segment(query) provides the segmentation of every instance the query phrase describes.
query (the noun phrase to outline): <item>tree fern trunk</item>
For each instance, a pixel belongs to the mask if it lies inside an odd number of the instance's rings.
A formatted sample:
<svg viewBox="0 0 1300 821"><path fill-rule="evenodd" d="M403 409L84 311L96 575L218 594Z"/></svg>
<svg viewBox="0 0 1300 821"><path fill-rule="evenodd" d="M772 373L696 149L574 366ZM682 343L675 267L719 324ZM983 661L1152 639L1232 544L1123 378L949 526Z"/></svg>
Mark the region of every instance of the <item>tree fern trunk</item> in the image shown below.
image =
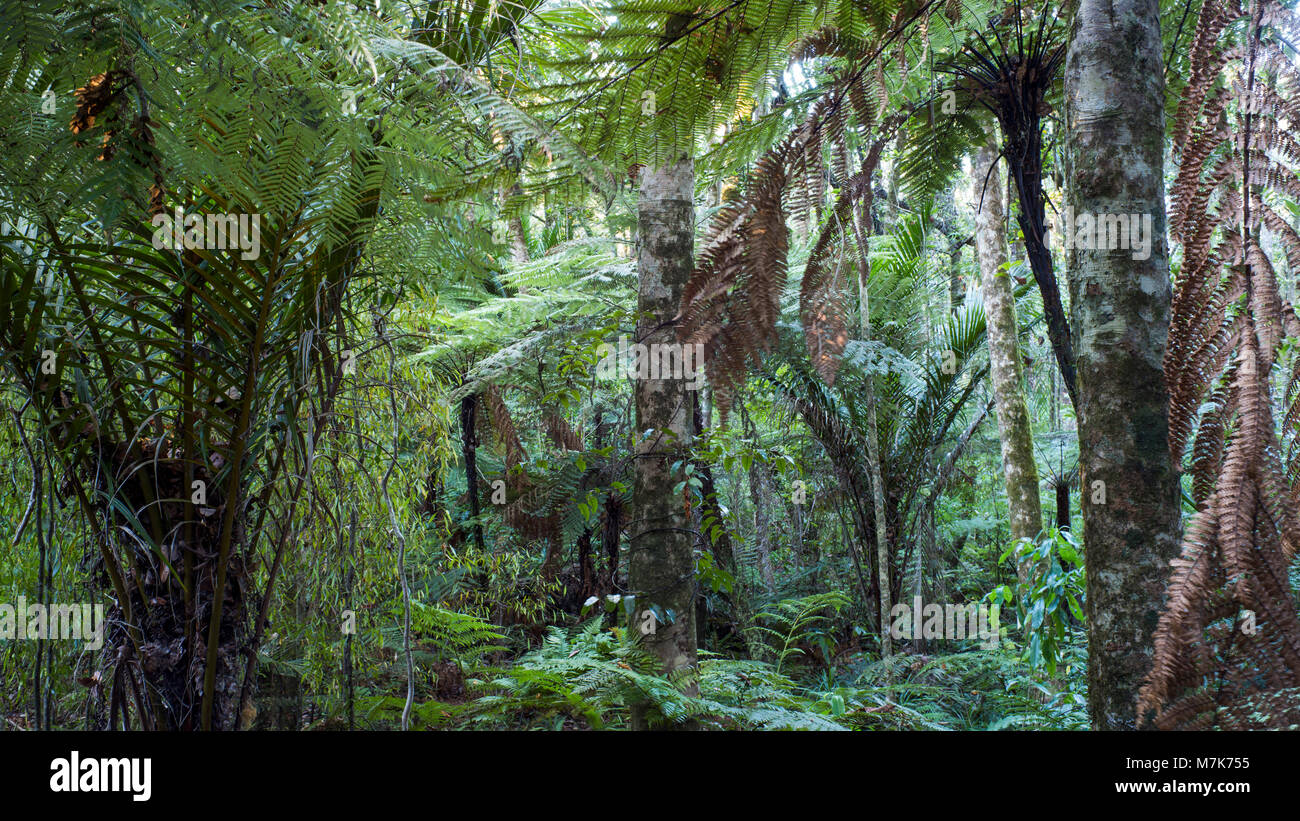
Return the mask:
<svg viewBox="0 0 1300 821"><path fill-rule="evenodd" d="M685 380L672 378L635 380L636 450L632 534L630 542L628 586L636 601L634 628L649 624L646 613L654 613L653 631L642 636L646 646L658 656L668 673L695 668L697 660L693 542L690 518L681 492L674 492L675 485L683 479L692 426L692 406ZM678 312L685 283L694 265L693 161L686 155L674 163L641 172L639 203L638 310L640 314L637 341L646 345L677 343L671 320ZM640 717L634 714L634 726L640 726Z"/></svg>
<svg viewBox="0 0 1300 821"><path fill-rule="evenodd" d="M603 593L608 594L621 590L618 577L621 535L623 527L623 504L620 496L615 492L611 492L606 495L603 505L601 528L601 547L605 560L605 574L601 583Z"/></svg>
<svg viewBox="0 0 1300 821"><path fill-rule="evenodd" d="M998 152L991 140L978 149L974 170L975 200L977 204L975 244L979 263L987 324L987 338L1009 513L1012 539L1034 538L1042 528L1042 514L1030 421L1024 397L1014 295L1009 276L1003 268L1007 261L1001 192L1001 176L997 168ZM1022 583L1026 578L1028 567L1018 566L1018 575Z"/></svg>
<svg viewBox="0 0 1300 821"><path fill-rule="evenodd" d="M475 545L481 551L485 549L485 545L480 513L477 461L477 445L476 422L478 402L478 394L471 394L461 399L459 415L460 419L462 439L462 455L466 474L468 503L472 524L472 532Z"/></svg>
<svg viewBox="0 0 1300 821"><path fill-rule="evenodd" d="M1084 542L1087 552L1087 611L1089 638L1089 705L1094 729L1133 728L1137 692L1149 665L1171 558L1178 553L1180 502L1178 470L1168 455L1168 394L1162 366L1171 306L1163 183L1164 89L1158 1L1154 0L1081 0L1070 43L1065 80L1072 203L1076 214L1151 214L1153 228L1149 258L1137 261L1129 250L1101 251L1078 250L1070 278L1079 384L1079 428Z"/></svg>
<svg viewBox="0 0 1300 821"><path fill-rule="evenodd" d="M1055 515L1056 526L1058 530L1072 530L1071 522L1069 485L1063 476L1062 480L1055 485L1056 510Z"/></svg>

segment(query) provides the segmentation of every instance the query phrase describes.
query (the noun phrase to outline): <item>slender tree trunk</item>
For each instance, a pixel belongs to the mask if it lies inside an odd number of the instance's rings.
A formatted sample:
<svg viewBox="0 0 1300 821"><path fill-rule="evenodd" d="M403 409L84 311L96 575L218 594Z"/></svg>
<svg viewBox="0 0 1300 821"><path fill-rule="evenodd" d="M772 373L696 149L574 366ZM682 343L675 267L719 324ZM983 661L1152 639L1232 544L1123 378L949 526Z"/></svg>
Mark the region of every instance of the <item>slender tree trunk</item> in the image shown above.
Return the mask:
<svg viewBox="0 0 1300 821"><path fill-rule="evenodd" d="M512 261L516 266L529 262L530 256L525 234L522 216L516 211L509 213L507 220L507 228L509 235ZM509 190L507 199L522 198L523 194L522 188L519 183L515 183Z"/></svg>
<svg viewBox="0 0 1300 821"><path fill-rule="evenodd" d="M890 611L892 607L889 574L890 569L888 532L884 498L875 396L871 378L865 380L864 398L867 409L867 427L866 436L874 512L879 596L881 659L887 659L892 655ZM860 284L860 295L863 315L862 326L862 340L868 342L870 338L870 324L867 316L867 284L864 277Z"/></svg>
<svg viewBox="0 0 1300 821"><path fill-rule="evenodd" d="M595 579L591 553L592 543L592 532L590 528L585 528L580 536L577 543L580 580L580 600L585 600L595 592Z"/></svg>
<svg viewBox="0 0 1300 821"><path fill-rule="evenodd" d="M693 404L684 380L672 378L636 380L634 393L637 441L628 584L636 602L634 628L641 631L651 624L654 630L642 636L646 646L659 657L667 673L695 668L697 660L693 542L690 518L681 493L673 490L683 478L691 438ZM668 321L678 312L683 289L693 267L694 208L693 203L694 174L692 158L684 156L674 163L641 172L639 203L639 310L638 342L650 346L676 343L675 330ZM686 687L692 695L699 691L693 682ZM634 710L634 727L641 723ZM657 348L647 347L653 357Z"/></svg>
<svg viewBox="0 0 1300 821"><path fill-rule="evenodd" d="M1179 475L1168 454L1168 394L1162 366L1171 305L1163 183L1164 89L1158 1L1154 0L1080 0L1067 59L1065 83L1072 205L1076 214L1150 214L1154 226L1149 258L1139 261L1130 250L1077 250L1070 278L1079 384L1079 429L1084 543L1087 551L1087 613L1089 637L1089 706L1094 729L1123 729L1135 727L1135 699L1152 654L1152 637L1161 609L1171 560L1178 552L1180 521Z"/></svg>
<svg viewBox="0 0 1300 821"><path fill-rule="evenodd" d="M751 464L751 490L756 506L756 521L761 524L760 537L757 544L760 569L764 583L769 592L776 593L777 586L774 566L772 558L773 540L773 527L771 509L776 500L772 482L767 465L756 461Z"/></svg>
<svg viewBox="0 0 1300 821"><path fill-rule="evenodd" d="M471 394L460 401L460 418L462 438L462 454L466 473L468 501L471 518L473 522L472 529L475 544L481 552L484 548L484 539L482 525L480 519L480 505L478 491L478 475L476 457L477 439L476 426L478 394Z"/></svg>
<svg viewBox="0 0 1300 821"><path fill-rule="evenodd" d="M1007 262L1000 174L997 168L998 152L991 138L977 153L974 171L976 214L976 244L987 323L988 349L1008 502L1010 530L1013 539L1035 538L1042 527L1042 512L1030 421L1024 397L1014 295L1009 275L1004 267ZM1025 581L1029 568L1023 564L1017 566L1020 580Z"/></svg>
<svg viewBox="0 0 1300 821"><path fill-rule="evenodd" d="M869 376L864 382L864 401L867 419L866 441L875 530L877 577L879 592L880 645L882 660L892 657L891 624L890 550L880 454L876 399L873 378ZM869 308L869 285L870 271L865 231L862 225L864 219L870 220L870 198L866 198L861 209L854 209L853 225L859 256L858 294L859 300L859 337L864 342L869 342L872 335Z"/></svg>
<svg viewBox="0 0 1300 821"><path fill-rule="evenodd" d="M770 508L772 503L770 487L762 460L756 457L751 462L747 475L750 494L754 509L755 545L761 579L768 593L775 593L776 589L775 573L771 557L771 533ZM741 408L742 422L748 435L757 443L758 435L742 403Z"/></svg>
<svg viewBox="0 0 1300 821"><path fill-rule="evenodd" d="M605 574L602 584L602 592L608 594L621 590L618 577L620 554L620 544L624 514L622 498L614 490L606 495L603 506L601 529L601 550L605 557Z"/></svg>
<svg viewBox="0 0 1300 821"><path fill-rule="evenodd" d="M1045 214L1045 197L1042 186L1042 137L1039 115L1031 112L1028 117L1016 117L1012 126L1004 115L1000 118L1003 134L1003 155L1007 158L1009 181L1013 182L1019 204L1017 219L1023 238L1023 248L1042 298L1047 334L1065 387L1073 405L1077 406L1077 364L1069 329L1069 322L1061 300L1059 283L1054 270L1051 251L1047 243L1047 226Z"/></svg>
<svg viewBox="0 0 1300 821"><path fill-rule="evenodd" d="M355 631L347 635L345 646L345 663L344 667L348 722L348 731L355 730L355 682L353 664L353 642ZM350 505L349 544L348 567L345 588L345 608L351 610L357 555L356 546L358 525L356 503Z"/></svg>

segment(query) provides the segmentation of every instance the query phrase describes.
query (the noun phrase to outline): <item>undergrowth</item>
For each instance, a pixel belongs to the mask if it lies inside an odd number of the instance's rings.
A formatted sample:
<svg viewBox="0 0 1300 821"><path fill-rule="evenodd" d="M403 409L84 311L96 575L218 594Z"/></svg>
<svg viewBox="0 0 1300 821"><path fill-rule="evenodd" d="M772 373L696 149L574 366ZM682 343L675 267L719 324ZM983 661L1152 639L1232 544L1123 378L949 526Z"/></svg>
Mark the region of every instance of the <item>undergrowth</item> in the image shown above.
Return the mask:
<svg viewBox="0 0 1300 821"><path fill-rule="evenodd" d="M697 675L672 678L655 674L656 662L636 641L635 633L597 616L574 628L551 627L540 646L503 665L477 661L493 648L491 632L483 629L483 644L461 647L454 653L467 671L463 700L421 699L414 708L414 729L622 729L628 727L633 707L640 707L649 728L689 727L706 730L924 730L1085 729L1088 723L1082 697L1073 686L1082 682L1082 665L1070 666L1069 686L1057 692L1024 671L1015 646L931 656L899 654L886 664L874 659L840 666L834 675L817 669L813 661L786 651L777 663L727 658L703 651ZM399 697L362 699L358 712L371 727L392 727L404 704ZM797 642L788 632L772 637L787 651Z"/></svg>

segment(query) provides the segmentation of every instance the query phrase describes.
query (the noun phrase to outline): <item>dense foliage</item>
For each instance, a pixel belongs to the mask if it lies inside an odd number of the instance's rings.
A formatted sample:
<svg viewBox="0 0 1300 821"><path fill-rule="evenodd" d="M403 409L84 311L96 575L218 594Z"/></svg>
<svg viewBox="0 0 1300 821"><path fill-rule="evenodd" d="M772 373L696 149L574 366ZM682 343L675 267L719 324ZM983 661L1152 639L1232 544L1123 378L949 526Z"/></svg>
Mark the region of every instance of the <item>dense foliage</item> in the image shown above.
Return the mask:
<svg viewBox="0 0 1300 821"><path fill-rule="evenodd" d="M1107 493L1082 480L1067 282L1077 252L1050 245L1044 228L1065 205L1070 171L1061 72L1072 30L1065 4L963 0L600 0L375 0L371 3L214 0L2 1L0 53L0 603L95 603L105 610L101 636L0 641L0 714L11 728L282 729L1084 729L1088 727L1088 551L1079 522ZM1159 5L1169 122L1171 213L1173 315L1166 369L1174 390L1170 458L1184 476L1185 549L1158 632L1156 677L1143 693L1145 708L1217 709L1201 688L1231 667L1235 699L1265 699L1263 726L1296 707L1277 693L1300 684L1296 507L1300 321L1292 307L1300 266L1295 23L1285 2L1191 3ZM666 432L650 424L637 344L668 327L679 344L685 434L665 459L667 497L690 549L691 614L654 604L631 554L657 548L643 519L647 455ZM649 179L688 158L690 275L667 316L645 310L653 218ZM1012 533L994 359L1011 349L1046 515L1033 537ZM976 220L991 184L1005 198L999 265L985 272ZM1243 608L1273 630L1256 645L1219 650ZM657 631L691 630L691 664L666 666ZM1010 335L982 285L1000 277L1009 289ZM1008 174L979 175L974 153L992 140ZM1233 141L1234 126L1253 117L1256 143ZM1185 647L1199 647L1195 670L1177 667Z"/></svg>

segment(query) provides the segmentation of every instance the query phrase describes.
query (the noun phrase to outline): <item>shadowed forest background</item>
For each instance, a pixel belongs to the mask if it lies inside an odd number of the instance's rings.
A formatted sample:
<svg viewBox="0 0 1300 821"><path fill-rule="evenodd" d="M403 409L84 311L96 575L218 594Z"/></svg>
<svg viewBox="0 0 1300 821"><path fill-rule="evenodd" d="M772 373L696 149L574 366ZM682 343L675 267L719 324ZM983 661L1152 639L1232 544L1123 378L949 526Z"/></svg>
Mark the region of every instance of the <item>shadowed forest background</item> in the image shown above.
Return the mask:
<svg viewBox="0 0 1300 821"><path fill-rule="evenodd" d="M1300 727L1300 318L1293 307L1300 275L1300 23L1289 0L603 0L127 1L102 3L2 0L0 25L0 605L0 712L6 729L1247 729ZM103 641L45 635L25 605L102 605ZM957 608L993 631L953 630Z"/></svg>

